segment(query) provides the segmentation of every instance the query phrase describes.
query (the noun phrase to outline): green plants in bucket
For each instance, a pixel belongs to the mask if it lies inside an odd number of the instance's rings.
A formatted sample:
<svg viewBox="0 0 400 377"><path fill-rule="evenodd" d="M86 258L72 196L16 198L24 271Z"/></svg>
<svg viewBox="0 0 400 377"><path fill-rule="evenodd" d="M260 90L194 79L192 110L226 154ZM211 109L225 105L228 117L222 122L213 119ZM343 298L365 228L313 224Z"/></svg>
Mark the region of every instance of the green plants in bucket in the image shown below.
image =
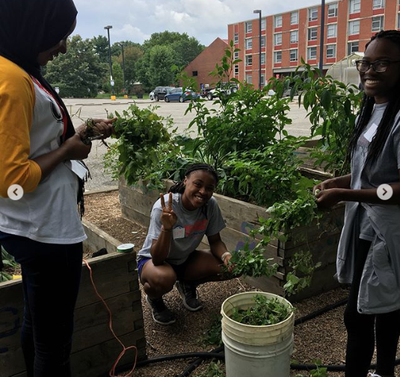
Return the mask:
<svg viewBox="0 0 400 377"><path fill-rule="evenodd" d="M251 291L233 295L227 298L221 306L222 322L222 340L224 344L226 372L226 377L256 377L263 376L286 377L290 375L290 358L293 347L294 315L291 303L284 298L268 292Z"/></svg>

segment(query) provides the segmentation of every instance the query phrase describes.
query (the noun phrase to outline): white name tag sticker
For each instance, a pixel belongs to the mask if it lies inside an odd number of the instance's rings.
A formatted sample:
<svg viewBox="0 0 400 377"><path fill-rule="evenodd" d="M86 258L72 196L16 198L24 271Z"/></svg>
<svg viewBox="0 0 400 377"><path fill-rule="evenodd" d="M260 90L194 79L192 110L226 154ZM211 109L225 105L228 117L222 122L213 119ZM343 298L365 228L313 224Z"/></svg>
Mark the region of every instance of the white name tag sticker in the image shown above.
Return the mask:
<svg viewBox="0 0 400 377"><path fill-rule="evenodd" d="M371 142L377 131L378 125L377 126L374 122L370 127L364 134L365 139Z"/></svg>
<svg viewBox="0 0 400 377"><path fill-rule="evenodd" d="M176 239L181 239L185 237L185 229L182 227L177 227L173 229L173 238Z"/></svg>

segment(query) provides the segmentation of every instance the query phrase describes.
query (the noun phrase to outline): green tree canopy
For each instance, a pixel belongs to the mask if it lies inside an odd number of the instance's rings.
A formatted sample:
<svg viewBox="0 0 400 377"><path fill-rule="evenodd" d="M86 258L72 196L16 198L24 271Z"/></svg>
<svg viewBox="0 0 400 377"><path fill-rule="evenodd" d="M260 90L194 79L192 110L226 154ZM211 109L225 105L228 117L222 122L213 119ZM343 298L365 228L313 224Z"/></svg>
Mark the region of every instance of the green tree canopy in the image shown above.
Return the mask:
<svg viewBox="0 0 400 377"><path fill-rule="evenodd" d="M54 86L60 88L60 95L64 97L81 97L96 96L102 84L102 77L105 77L107 72L107 65L101 62L99 56L96 52L93 42L88 39L84 40L78 35L68 38L68 53L59 55L54 61L51 61L47 64L45 78Z"/></svg>

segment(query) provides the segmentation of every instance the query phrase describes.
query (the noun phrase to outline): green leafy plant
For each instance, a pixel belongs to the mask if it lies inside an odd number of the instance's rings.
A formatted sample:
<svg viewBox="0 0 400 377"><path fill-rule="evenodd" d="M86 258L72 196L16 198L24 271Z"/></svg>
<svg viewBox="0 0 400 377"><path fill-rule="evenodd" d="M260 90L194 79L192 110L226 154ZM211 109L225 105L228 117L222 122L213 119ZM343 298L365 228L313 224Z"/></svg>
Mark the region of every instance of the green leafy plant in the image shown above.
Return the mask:
<svg viewBox="0 0 400 377"><path fill-rule="evenodd" d="M226 376L224 364L222 362L218 361L217 362L211 361L208 365L206 370L205 371L195 375L195 377L224 377Z"/></svg>
<svg viewBox="0 0 400 377"><path fill-rule="evenodd" d="M271 299L263 295L257 294L254 297L254 304L247 309L239 309L235 307L230 316L231 319L240 323L258 326L265 325L272 325L283 321L289 317L293 310L288 305L282 305L281 302L274 298Z"/></svg>
<svg viewBox="0 0 400 377"><path fill-rule="evenodd" d="M118 140L105 155L105 168L112 173L114 178L123 175L128 184L135 184L141 179L146 180L151 175L153 170L158 170L158 165L162 156L164 156L170 150L168 144L171 138L171 134L169 131L172 125L172 119L159 116L154 112L154 108L148 108L140 109L137 105L131 104L128 109L123 111L122 114L116 112L115 117L118 119L114 122L115 136ZM114 117L111 113L110 118Z"/></svg>
<svg viewBox="0 0 400 377"><path fill-rule="evenodd" d="M222 332L221 326L221 322L222 316L219 314L214 314L212 317L211 325L210 326L205 332L203 337L201 338L200 343L207 346L211 345L218 346L222 345L221 330Z"/></svg>
<svg viewBox="0 0 400 377"><path fill-rule="evenodd" d="M5 268L12 269L13 269L18 266L17 265L17 264L12 256L2 247L1 248L1 259L3 267L0 271L0 282L9 281L7 280L12 280L12 274L9 273L3 270Z"/></svg>

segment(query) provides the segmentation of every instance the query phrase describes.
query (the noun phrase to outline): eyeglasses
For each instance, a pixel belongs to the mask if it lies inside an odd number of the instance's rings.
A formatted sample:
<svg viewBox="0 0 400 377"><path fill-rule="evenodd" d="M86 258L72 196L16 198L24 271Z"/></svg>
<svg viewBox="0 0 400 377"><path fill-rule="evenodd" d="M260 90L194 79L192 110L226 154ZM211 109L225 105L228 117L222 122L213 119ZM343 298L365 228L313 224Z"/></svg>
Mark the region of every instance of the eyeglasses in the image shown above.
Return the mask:
<svg viewBox="0 0 400 377"><path fill-rule="evenodd" d="M364 73L366 72L372 67L374 71L378 73L382 73L386 71L387 69L391 64L392 63L396 63L400 62L400 61L381 60L377 60L373 62L371 62L364 60L356 60L355 63L356 67L359 72Z"/></svg>

